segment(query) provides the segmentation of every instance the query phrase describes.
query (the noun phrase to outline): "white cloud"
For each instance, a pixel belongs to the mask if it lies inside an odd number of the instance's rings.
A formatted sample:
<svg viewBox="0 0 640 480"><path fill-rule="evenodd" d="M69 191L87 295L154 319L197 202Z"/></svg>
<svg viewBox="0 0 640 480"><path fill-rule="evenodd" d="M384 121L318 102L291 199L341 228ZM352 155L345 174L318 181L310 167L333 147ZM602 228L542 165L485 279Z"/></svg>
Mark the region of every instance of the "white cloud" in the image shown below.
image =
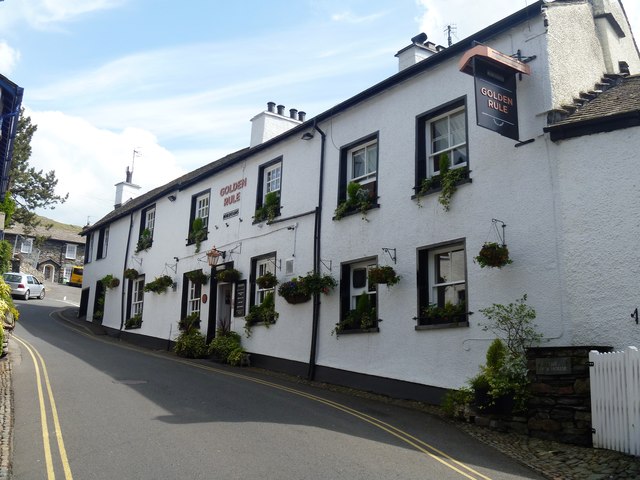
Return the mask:
<svg viewBox="0 0 640 480"><path fill-rule="evenodd" d="M374 21L385 16L387 12L377 12L372 14L366 15L361 16L357 15L350 11L343 12L337 13L331 16L332 21L341 22L352 24L366 23Z"/></svg>
<svg viewBox="0 0 640 480"><path fill-rule="evenodd" d="M131 128L116 132L97 128L85 120L54 111L44 112L26 111L38 128L31 142L32 149L31 166L46 171L55 170L58 181L57 193L63 195L68 192L69 198L66 203L55 207L55 214L47 209L37 212L63 222L78 225L85 225L88 216L93 223L113 208L115 192L114 185L125 179L126 167L132 164L134 148L143 154L135 159L133 182L142 186L141 193L161 185L185 173L178 165L174 156L158 144L156 137L147 131Z"/></svg>
<svg viewBox="0 0 640 480"><path fill-rule="evenodd" d="M20 52L12 47L4 41L0 41L0 71L3 75L8 76L12 73L15 66L20 58Z"/></svg>
<svg viewBox="0 0 640 480"><path fill-rule="evenodd" d="M80 16L99 11L115 8L123 4L125 0L32 0L24 4L23 11L26 21L32 26L39 29L46 28L62 23L74 20Z"/></svg>

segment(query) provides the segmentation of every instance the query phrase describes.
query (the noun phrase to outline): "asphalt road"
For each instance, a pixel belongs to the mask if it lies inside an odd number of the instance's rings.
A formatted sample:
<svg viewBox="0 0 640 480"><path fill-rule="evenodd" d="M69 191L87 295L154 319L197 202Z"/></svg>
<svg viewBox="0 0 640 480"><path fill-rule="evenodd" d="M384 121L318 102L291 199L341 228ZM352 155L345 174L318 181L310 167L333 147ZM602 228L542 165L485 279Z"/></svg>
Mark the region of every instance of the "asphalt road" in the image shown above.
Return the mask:
<svg viewBox="0 0 640 480"><path fill-rule="evenodd" d="M12 356L15 413L13 478L20 480L63 478L90 479L440 479L540 479L538 475L437 418L416 411L267 376L256 370L226 367L207 361L186 361L170 354L139 349L105 336L95 336L59 318L54 312L79 297L79 290L55 285L44 300L16 301L22 314L9 350Z"/></svg>

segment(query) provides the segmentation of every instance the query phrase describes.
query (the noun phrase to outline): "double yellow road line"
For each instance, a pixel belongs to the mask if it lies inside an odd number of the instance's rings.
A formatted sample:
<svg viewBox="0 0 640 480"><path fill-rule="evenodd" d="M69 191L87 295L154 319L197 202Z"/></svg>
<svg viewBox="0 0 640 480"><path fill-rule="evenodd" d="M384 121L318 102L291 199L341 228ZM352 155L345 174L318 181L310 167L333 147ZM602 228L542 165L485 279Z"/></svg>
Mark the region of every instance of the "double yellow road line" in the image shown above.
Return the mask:
<svg viewBox="0 0 640 480"><path fill-rule="evenodd" d="M45 385L51 412L52 421L56 439L65 480L72 480L73 478L69 464L63 439L55 401L45 362L39 352L30 344L14 335L12 338L22 345L29 353L34 363L41 421L42 433L47 474L47 479L52 480L56 479L51 445L52 441L49 429L49 424L43 386L43 380Z"/></svg>

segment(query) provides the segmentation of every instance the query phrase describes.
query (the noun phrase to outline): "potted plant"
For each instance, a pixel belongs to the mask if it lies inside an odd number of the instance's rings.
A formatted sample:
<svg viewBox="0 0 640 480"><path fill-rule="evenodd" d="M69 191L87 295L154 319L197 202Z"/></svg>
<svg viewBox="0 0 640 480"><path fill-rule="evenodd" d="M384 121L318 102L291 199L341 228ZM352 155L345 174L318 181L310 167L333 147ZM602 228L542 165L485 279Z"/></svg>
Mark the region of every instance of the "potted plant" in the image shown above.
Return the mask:
<svg viewBox="0 0 640 480"><path fill-rule="evenodd" d="M202 218L198 217L193 220L190 233L189 232L188 242L195 243L196 247L195 252L199 254L200 250L201 242L206 239L208 232L206 227Z"/></svg>
<svg viewBox="0 0 640 480"><path fill-rule="evenodd" d="M273 292L268 292L264 297L263 301L258 305L251 306L249 312L245 317L245 331L249 337L251 335L251 326L258 324L263 324L267 327L272 324L274 324L279 316L279 313L275 311L275 301Z"/></svg>
<svg viewBox="0 0 640 480"><path fill-rule="evenodd" d="M266 220L270 224L280 213L280 195L278 191L273 191L266 194L262 205L256 209L253 219L256 223L261 222Z"/></svg>
<svg viewBox="0 0 640 480"><path fill-rule="evenodd" d="M139 239L137 243L135 252L138 253L143 250L145 251L149 249L152 245L153 240L152 237L152 232L148 229L144 229L141 233Z"/></svg>
<svg viewBox="0 0 640 480"><path fill-rule="evenodd" d="M141 314L137 314L128 319L125 323L125 329L136 329L141 328L142 320L142 316Z"/></svg>
<svg viewBox="0 0 640 480"><path fill-rule="evenodd" d="M173 286L173 280L170 276L166 275L161 276L156 278L152 281L144 285L144 292L151 292L161 294L165 292L167 288Z"/></svg>
<svg viewBox="0 0 640 480"><path fill-rule="evenodd" d="M216 277L218 282L230 283L237 282L241 277L241 272L235 269L231 268L232 269L227 269L217 272Z"/></svg>
<svg viewBox="0 0 640 480"><path fill-rule="evenodd" d="M138 278L140 274L139 273L136 269L132 268L129 268L125 270L123 274L124 278L131 280L134 280Z"/></svg>
<svg viewBox="0 0 640 480"><path fill-rule="evenodd" d="M392 266L376 266L369 268L368 273L368 280L370 285L375 284L385 284L388 286L392 286L396 284L400 281L400 277L396 273Z"/></svg>
<svg viewBox="0 0 640 480"><path fill-rule="evenodd" d="M509 252L507 246L503 244L503 245L493 242L485 242L482 247L478 255L474 260L479 264L481 268L490 267L500 268L508 264L512 264L512 260L509 257Z"/></svg>
<svg viewBox="0 0 640 480"><path fill-rule="evenodd" d="M100 280L102 284L105 288L112 289L118 287L120 284L120 280L116 277L110 274L109 274L105 276Z"/></svg>
<svg viewBox="0 0 640 480"><path fill-rule="evenodd" d="M339 204L334 213L334 219L339 220L351 212L358 211L362 214L362 218L366 221L366 213L372 206L372 200L369 191L362 185L356 182L350 182L347 186L347 198Z"/></svg>
<svg viewBox="0 0 640 480"><path fill-rule="evenodd" d="M424 325L430 325L448 323L454 323L466 320L466 303L462 302L455 305L450 302L446 302L444 306L438 306L437 304L433 303L422 309L421 316L419 319L420 323Z"/></svg>
<svg viewBox="0 0 640 480"><path fill-rule="evenodd" d="M205 285L208 281L209 275L205 274L201 269L193 271L187 272L186 271L185 275L192 283L200 285Z"/></svg>
<svg viewBox="0 0 640 480"><path fill-rule="evenodd" d="M376 307L371 304L369 296L365 291L357 298L356 308L348 312L344 319L337 323L336 326L331 333L339 334L345 331L351 331L358 330L367 331L376 327L378 322L381 321L377 317Z"/></svg>
<svg viewBox="0 0 640 480"><path fill-rule="evenodd" d="M270 272L266 272L265 274L256 278L256 284L262 289L269 289L273 288L278 284L278 280L274 274Z"/></svg>

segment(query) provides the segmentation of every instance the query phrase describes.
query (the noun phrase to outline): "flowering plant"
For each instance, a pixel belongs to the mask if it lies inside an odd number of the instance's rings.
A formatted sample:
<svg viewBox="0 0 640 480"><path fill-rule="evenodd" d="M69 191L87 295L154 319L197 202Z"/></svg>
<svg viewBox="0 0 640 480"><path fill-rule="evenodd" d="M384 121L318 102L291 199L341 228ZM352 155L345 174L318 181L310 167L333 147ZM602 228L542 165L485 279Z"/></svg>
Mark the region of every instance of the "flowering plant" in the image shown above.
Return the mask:
<svg viewBox="0 0 640 480"><path fill-rule="evenodd" d="M278 294L290 303L299 303L308 301L313 294L318 293L327 294L337 286L336 280L330 275L323 275L315 273L309 273L302 277L295 277L288 281L281 283L278 289Z"/></svg>

